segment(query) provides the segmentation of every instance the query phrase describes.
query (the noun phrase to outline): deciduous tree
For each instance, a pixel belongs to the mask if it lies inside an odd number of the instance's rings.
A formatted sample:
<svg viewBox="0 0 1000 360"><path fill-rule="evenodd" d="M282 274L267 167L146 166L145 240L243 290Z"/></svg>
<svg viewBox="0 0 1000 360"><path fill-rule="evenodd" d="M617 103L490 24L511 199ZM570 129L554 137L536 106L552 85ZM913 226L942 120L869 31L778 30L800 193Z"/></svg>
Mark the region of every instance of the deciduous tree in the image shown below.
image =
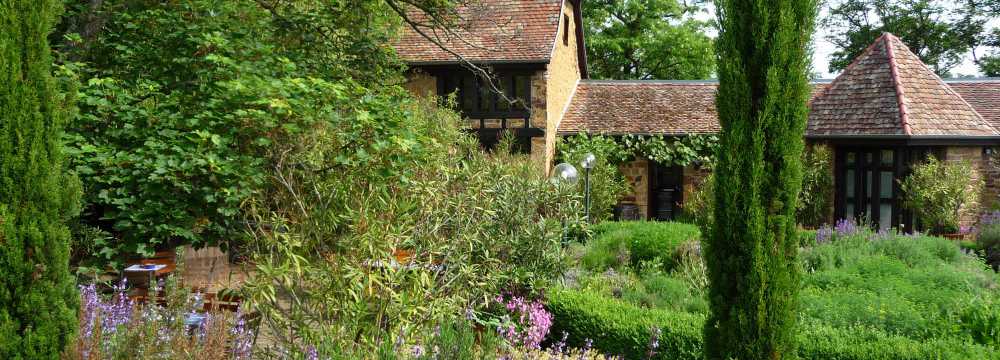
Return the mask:
<svg viewBox="0 0 1000 360"><path fill-rule="evenodd" d="M894 33L929 66L940 75L949 77L951 69L960 64L969 51L987 45L988 24L991 18L996 18L995 5L987 1L972 0L959 3L942 0L834 0L829 5L829 13L823 20L823 26L830 30L827 39L838 48L832 55L829 71L838 71L843 69L883 32Z"/></svg>
<svg viewBox="0 0 1000 360"><path fill-rule="evenodd" d="M586 3L583 10L588 59L591 77L609 79L703 79L709 77L715 68L712 53L712 40L706 33L710 23L694 19L692 15L702 8L696 3L688 4L673 0L600 0Z"/></svg>

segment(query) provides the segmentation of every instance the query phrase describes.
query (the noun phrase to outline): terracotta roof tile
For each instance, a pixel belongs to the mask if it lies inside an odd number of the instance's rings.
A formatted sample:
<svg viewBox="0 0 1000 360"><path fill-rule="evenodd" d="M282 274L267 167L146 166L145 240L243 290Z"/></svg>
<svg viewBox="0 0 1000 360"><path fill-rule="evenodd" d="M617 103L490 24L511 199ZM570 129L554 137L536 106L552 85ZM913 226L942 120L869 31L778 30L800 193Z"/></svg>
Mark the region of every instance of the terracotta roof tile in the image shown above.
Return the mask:
<svg viewBox="0 0 1000 360"><path fill-rule="evenodd" d="M720 130L714 101L718 83L714 81L607 81L585 80L580 82L559 126L559 132L566 134L584 132L609 135L636 134L678 135L716 133ZM827 84L817 83L814 87L814 97L826 88Z"/></svg>
<svg viewBox="0 0 1000 360"><path fill-rule="evenodd" d="M988 123L962 98L925 65L897 38L890 34L884 34L861 55L832 83L824 94L813 101L806 134L815 136L832 135L887 135L920 136L951 135L964 136L994 136L1000 133Z"/></svg>
<svg viewBox="0 0 1000 360"><path fill-rule="evenodd" d="M440 30L424 29L425 33L437 39L448 48L459 54L467 60L477 62L548 62L555 45L563 2L559 0L481 0L459 7L457 25L451 29L453 33ZM459 60L456 56L444 50L409 27L404 27L399 40L393 44L401 58L410 63L453 63ZM414 15L415 20L422 21L422 14Z"/></svg>
<svg viewBox="0 0 1000 360"><path fill-rule="evenodd" d="M1000 79L993 80L977 80L947 81L948 85L960 95L964 99L988 122L995 128L1000 129Z"/></svg>

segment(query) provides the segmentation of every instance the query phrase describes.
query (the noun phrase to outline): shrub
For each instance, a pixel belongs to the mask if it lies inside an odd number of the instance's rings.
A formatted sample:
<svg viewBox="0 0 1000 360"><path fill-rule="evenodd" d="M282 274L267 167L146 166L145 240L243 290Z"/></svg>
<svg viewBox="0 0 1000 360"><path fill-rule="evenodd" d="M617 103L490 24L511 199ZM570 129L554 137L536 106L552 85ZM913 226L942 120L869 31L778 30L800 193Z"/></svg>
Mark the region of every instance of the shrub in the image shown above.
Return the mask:
<svg viewBox="0 0 1000 360"><path fill-rule="evenodd" d="M76 329L75 312L78 302L69 268L70 236L66 222L77 214L80 186L74 177L65 172L62 148L63 127L70 116L72 97L62 95L51 78L52 59L47 38L61 10L62 2L50 0L4 1L0 7L0 63L0 150L0 275L0 358L19 359L55 359L64 345L70 341Z"/></svg>
<svg viewBox="0 0 1000 360"><path fill-rule="evenodd" d="M802 155L803 173L802 183L796 215L799 224L811 227L818 227L828 222L831 214L834 184L833 173L833 157L829 147L824 145L814 145L806 148Z"/></svg>
<svg viewBox="0 0 1000 360"><path fill-rule="evenodd" d="M695 225L671 222L607 222L593 227L594 237L588 245L590 249L583 259L584 265L591 270L604 271L608 266L623 265L620 260L623 254L627 254L630 266L637 269L642 262L657 262L664 271L670 271L676 267L680 259L677 249L684 243L699 238L699 230Z"/></svg>
<svg viewBox="0 0 1000 360"><path fill-rule="evenodd" d="M552 329L555 333L567 332L571 335L568 342L575 346L580 346L588 339L593 340L593 348L606 354L623 355L628 359L643 359L649 339L655 329L660 329L660 354L653 359L703 359L704 344L700 329L706 318L701 315L657 309L646 309L586 291L558 290L549 293L547 305L555 320ZM822 325L802 324L797 336L799 358L806 359L872 360L913 359L985 359L998 357L996 350L978 345L972 345L957 339L938 339L919 341L891 335L863 327L836 328Z"/></svg>
<svg viewBox="0 0 1000 360"><path fill-rule="evenodd" d="M465 308L480 309L502 289L525 295L543 287L565 268L561 237L565 225L580 222L580 199L577 193L556 187L539 173L536 164L528 156L511 154L500 147L491 154L482 153L475 138L462 134L459 117L428 100L417 100L398 110L408 113L404 130L414 139L405 153L393 145L363 155L349 151L359 139L346 135L334 124L316 128L311 136L290 149L280 163L297 165L277 169L272 191L249 204L257 222L253 252L256 276L245 285L249 305L261 312L265 326L310 342L335 345L345 352L363 353L400 337L396 334L427 333L433 328L432 320L460 314ZM404 131L374 118L351 125L358 134ZM297 339L275 335L276 348L293 348ZM406 260L393 258L398 249L410 254ZM285 297L298 299L289 305Z"/></svg>
<svg viewBox="0 0 1000 360"><path fill-rule="evenodd" d="M613 214L614 208L618 201L629 189L626 181L618 166L627 156L612 138L600 136L591 136L584 134L571 137L561 138L558 145L559 161L569 163L576 167L580 175L578 187L581 194L585 191L584 174L584 169L580 167L580 162L587 153L595 154L596 162L591 170L590 177L591 223L597 223L609 219Z"/></svg>
<svg viewBox="0 0 1000 360"><path fill-rule="evenodd" d="M900 187L904 195L904 206L913 212L919 226L935 234L954 233L959 231L959 221L963 212L968 210L963 206L975 202L980 195L984 183L982 179L976 180L969 177L973 170L972 166L968 161L958 162L941 161L929 155L925 162L913 167L913 172L901 182Z"/></svg>
<svg viewBox="0 0 1000 360"><path fill-rule="evenodd" d="M981 224L976 241L977 248L984 252L984 256L987 263L991 265L995 270L1000 269L1000 224Z"/></svg>

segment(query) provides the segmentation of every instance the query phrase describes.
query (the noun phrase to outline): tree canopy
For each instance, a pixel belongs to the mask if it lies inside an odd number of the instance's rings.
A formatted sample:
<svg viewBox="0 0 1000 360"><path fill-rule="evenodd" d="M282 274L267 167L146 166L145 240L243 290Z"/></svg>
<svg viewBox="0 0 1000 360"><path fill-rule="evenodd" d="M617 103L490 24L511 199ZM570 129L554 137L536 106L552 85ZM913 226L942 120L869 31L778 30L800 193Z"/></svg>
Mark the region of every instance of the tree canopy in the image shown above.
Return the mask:
<svg viewBox="0 0 1000 360"><path fill-rule="evenodd" d="M714 70L714 53L712 47L713 40L705 33L712 24L692 18L693 14L704 9L696 2L690 4L676 0L598 0L585 3L583 12L588 59L591 77L601 79L703 79L711 76Z"/></svg>
<svg viewBox="0 0 1000 360"><path fill-rule="evenodd" d="M826 39L835 45L836 50L831 56L829 70L835 72L844 69L882 33L889 32L897 36L930 67L941 76L948 77L953 68L960 64L970 52L984 73L992 73L989 69L997 67L999 57L996 28L990 36L989 20L999 18L997 0L972 0L961 2L938 0L834 0L828 3L829 13L821 22L829 31ZM985 49L989 55L979 57L976 52Z"/></svg>

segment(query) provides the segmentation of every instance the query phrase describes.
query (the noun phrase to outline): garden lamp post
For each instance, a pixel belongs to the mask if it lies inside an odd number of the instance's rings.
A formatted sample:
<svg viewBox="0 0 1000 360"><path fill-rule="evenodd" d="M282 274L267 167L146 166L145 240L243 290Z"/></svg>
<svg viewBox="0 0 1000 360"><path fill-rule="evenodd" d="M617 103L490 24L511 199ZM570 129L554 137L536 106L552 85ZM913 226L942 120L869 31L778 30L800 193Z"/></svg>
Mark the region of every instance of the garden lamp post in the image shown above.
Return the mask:
<svg viewBox="0 0 1000 360"><path fill-rule="evenodd" d="M581 167L584 169L585 175L585 217L588 222L590 221L590 183L589 178L590 170L594 167L596 160L595 154L590 153L586 153L580 163Z"/></svg>
<svg viewBox="0 0 1000 360"><path fill-rule="evenodd" d="M566 184L572 186L579 180L578 172L573 165L566 163L560 163L554 167L550 181L550 182L558 187ZM564 245L566 242L566 221L564 217L562 220L562 232L561 239Z"/></svg>

